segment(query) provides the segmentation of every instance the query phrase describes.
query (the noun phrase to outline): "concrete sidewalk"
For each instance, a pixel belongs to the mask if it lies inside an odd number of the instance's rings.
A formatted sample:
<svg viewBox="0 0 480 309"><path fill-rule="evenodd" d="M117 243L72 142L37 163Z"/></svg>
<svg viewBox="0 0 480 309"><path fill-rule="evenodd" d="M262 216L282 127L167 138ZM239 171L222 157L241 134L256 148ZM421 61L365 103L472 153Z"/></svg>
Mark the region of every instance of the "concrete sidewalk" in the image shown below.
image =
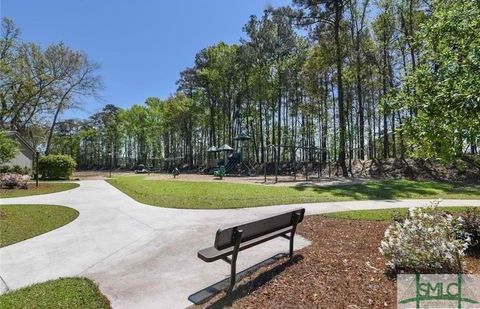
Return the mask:
<svg viewBox="0 0 480 309"><path fill-rule="evenodd" d="M285 205L251 208L215 210L186 210L155 207L142 204L130 198L103 180L80 181L80 187L73 190L50 194L18 198L0 199L0 204L51 204L62 205L77 209L80 213L79 217L69 224L53 231L0 249L0 286L3 285L3 290L20 288L30 284L68 276L86 276L99 284L101 290L110 300L113 308L183 308L190 305L188 296L229 276L229 266L223 262L204 263L195 256L198 250L212 245L215 233L219 227L251 220L297 207L305 207L308 215L336 211L421 206L428 202L423 200L381 201L360 201ZM238 272L246 268L277 254L288 250L288 240L276 239L239 254ZM441 206L480 206L480 200L444 200ZM308 241L298 236L295 249L308 245Z"/></svg>

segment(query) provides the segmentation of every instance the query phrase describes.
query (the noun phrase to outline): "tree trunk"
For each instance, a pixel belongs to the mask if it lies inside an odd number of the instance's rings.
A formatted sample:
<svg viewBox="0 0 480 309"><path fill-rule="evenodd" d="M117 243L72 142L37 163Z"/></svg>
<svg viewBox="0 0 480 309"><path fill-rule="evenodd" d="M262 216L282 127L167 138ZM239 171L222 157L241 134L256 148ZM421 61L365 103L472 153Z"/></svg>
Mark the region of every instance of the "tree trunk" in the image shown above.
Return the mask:
<svg viewBox="0 0 480 309"><path fill-rule="evenodd" d="M342 9L341 5L340 0L334 0L335 14L334 28L335 44L336 63L337 75L338 104L339 112L339 127L340 131L339 142L340 142L339 149L339 154L338 163L342 170L342 174L344 177L348 177L348 172L346 164L346 118L347 112L344 105L343 91L342 72L343 60L341 48L340 35L340 24L342 17Z"/></svg>

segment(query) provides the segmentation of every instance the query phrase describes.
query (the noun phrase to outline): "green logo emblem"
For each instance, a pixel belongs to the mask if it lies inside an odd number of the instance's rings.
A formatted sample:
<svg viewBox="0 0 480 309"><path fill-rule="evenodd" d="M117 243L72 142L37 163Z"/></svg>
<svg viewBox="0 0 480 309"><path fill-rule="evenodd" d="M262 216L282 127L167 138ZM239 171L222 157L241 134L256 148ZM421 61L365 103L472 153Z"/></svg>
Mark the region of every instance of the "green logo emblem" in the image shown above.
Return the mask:
<svg viewBox="0 0 480 309"><path fill-rule="evenodd" d="M472 290L478 293L479 285L478 277L468 281L467 284L463 279L462 274L452 275L426 275L416 274L414 279L415 283L414 288L414 297L407 297L400 300L400 294L405 294L405 291L412 292L411 279L411 275L409 280L401 277L406 275L399 276L397 281L398 287L398 305L403 308L402 304L409 304L412 309L414 303L416 308L438 308L437 306L444 308L472 308L471 304L479 304L479 301L465 295L464 286L469 285L468 291ZM473 306L479 308L480 306Z"/></svg>

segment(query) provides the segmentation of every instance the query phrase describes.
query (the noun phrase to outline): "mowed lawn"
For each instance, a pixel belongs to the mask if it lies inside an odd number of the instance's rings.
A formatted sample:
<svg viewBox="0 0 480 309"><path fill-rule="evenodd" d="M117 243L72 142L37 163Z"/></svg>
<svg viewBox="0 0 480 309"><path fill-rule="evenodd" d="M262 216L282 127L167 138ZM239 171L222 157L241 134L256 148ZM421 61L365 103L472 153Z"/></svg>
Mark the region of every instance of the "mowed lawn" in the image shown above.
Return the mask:
<svg viewBox="0 0 480 309"><path fill-rule="evenodd" d="M329 218L344 219L356 220L379 221L391 221L398 218L406 218L408 213L408 208L395 208L393 209L364 210L347 211L343 212L337 212L324 214L320 215ZM476 210L480 213L480 207L440 207L438 210L453 213L464 212L470 209Z"/></svg>
<svg viewBox="0 0 480 309"><path fill-rule="evenodd" d="M456 199L473 199L480 198L480 186L457 186L448 183L404 180L375 181L358 184L340 185L324 187L281 187L230 183L224 182L199 182L156 180L147 179L143 176L135 176L131 177L121 177L109 180L109 183L138 201L146 204L163 207L180 208L236 208L314 202L378 199L404 199L408 198L417 199L449 198Z"/></svg>
<svg viewBox="0 0 480 309"><path fill-rule="evenodd" d="M0 308L5 309L25 309L36 308L41 309L58 308L81 309L89 308L104 309L111 308L108 300L99 290L96 284L90 280L85 278L64 278L50 281L49 281L13 291L0 295Z"/></svg>
<svg viewBox="0 0 480 309"><path fill-rule="evenodd" d="M59 192L76 188L80 185L75 183L61 182L40 182L37 188L34 183L29 183L28 189L0 189L0 198L7 198L28 196L45 194Z"/></svg>
<svg viewBox="0 0 480 309"><path fill-rule="evenodd" d="M21 241L47 232L58 228L72 221L78 217L79 213L74 209L62 206L46 205L4 205L0 207L0 247L4 247Z"/></svg>

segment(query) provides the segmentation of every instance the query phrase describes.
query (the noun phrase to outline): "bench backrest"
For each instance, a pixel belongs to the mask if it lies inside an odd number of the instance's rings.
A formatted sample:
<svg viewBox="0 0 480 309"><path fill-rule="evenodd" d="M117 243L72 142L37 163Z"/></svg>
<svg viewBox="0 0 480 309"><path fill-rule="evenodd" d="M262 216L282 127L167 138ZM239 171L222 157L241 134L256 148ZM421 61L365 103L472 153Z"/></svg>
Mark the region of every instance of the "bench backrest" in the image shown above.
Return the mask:
<svg viewBox="0 0 480 309"><path fill-rule="evenodd" d="M243 230L241 242L244 242L294 225L294 217L298 216L298 224L303 220L305 209L301 208L263 219L242 224L226 228L220 229L217 231L215 239L214 246L217 250L221 250L230 247L234 246L234 234L235 230Z"/></svg>

